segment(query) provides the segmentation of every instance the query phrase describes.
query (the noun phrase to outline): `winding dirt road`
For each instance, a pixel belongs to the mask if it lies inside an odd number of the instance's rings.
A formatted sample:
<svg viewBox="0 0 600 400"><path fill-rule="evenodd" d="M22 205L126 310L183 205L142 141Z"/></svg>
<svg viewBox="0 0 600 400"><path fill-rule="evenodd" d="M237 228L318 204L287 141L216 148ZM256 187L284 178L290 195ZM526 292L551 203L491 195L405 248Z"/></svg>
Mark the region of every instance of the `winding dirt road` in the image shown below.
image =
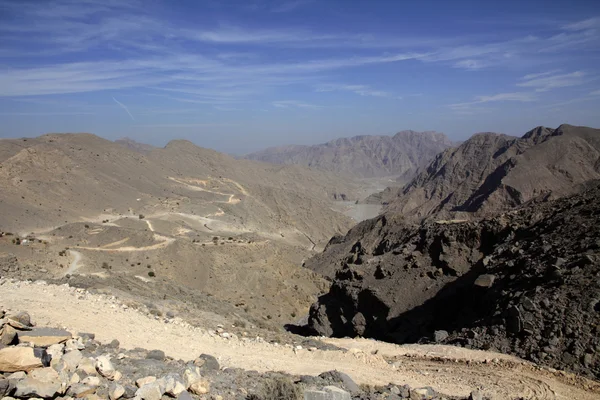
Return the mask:
<svg viewBox="0 0 600 400"><path fill-rule="evenodd" d="M232 204L238 204L241 200L235 198L236 194L225 193L204 188L207 182L206 180L192 180L202 186L192 184L183 180L172 177L169 177L169 179L174 181L185 186L190 190L197 191L201 191L228 197L227 201L219 201L215 200L211 202L216 202ZM222 178L220 180L234 184L243 195L248 195L248 192L237 182L230 179Z"/></svg>
<svg viewBox="0 0 600 400"><path fill-rule="evenodd" d="M176 239L156 234L155 232L154 236L154 240L161 241L152 245L138 247L130 246L126 246L115 248L107 248L107 246L113 246L124 242L130 238L123 239L119 241L100 247L90 247L80 246L76 248L79 250L84 250L100 252L140 252L144 251L160 249L168 246L173 243Z"/></svg>
<svg viewBox="0 0 600 400"><path fill-rule="evenodd" d="M447 395L466 396L476 388L491 399L508 399L520 397L531 399L591 400L600 398L600 384L569 374L541 369L513 357L495 353L469 350L448 346L426 346L420 345L400 346L364 339L324 339L348 351L295 350L253 339L225 339L209 335L204 329L191 326L181 320L168 324L122 306L116 299L101 295L94 295L66 286L47 285L39 282L12 282L0 279L0 307L16 310L28 310L38 325L63 326L74 332L85 331L94 332L100 341L105 342L117 338L124 348L140 347L163 350L167 355L185 360L193 359L202 352L216 356L223 366L262 371L276 370L296 374L314 375L326 371L336 369L346 372L358 383L377 384L408 384L414 387L430 386Z"/></svg>

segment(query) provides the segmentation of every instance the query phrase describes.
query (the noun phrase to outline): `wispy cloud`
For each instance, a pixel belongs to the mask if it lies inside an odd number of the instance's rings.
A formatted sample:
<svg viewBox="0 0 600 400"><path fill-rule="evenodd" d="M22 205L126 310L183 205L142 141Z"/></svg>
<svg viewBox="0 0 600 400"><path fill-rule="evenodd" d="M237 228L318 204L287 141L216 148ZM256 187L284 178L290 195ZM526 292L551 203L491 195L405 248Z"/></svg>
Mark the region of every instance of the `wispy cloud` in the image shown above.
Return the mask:
<svg viewBox="0 0 600 400"><path fill-rule="evenodd" d="M332 24L311 28L280 24L233 24L215 23L212 17L193 24L168 19L141 0L69 0L37 1L0 0L2 48L0 52L0 97L21 97L70 95L106 91L130 103L119 90L157 97L153 109L168 109L163 113L179 113L177 105L223 111L271 106L282 109L318 109L324 107L304 95L307 91L338 91L379 98L399 98L377 75L378 69L423 63L429 68L455 68L469 71L491 69L512 72L510 80L525 74L517 71L534 71L516 82L519 89L494 86L498 94L475 97L468 84L458 95L472 101L450 105L451 109L482 108L484 103L535 101L537 92L582 84L593 77L591 70L568 73L563 61L577 62L599 43L598 18L547 27L534 32L516 33L504 40L491 40L489 36L470 35L449 37L388 35L350 28L346 30ZM311 11L310 0L290 0L274 6L272 2L261 2L261 12ZM112 98L132 118L146 112L136 108L131 112L124 104ZM354 82L356 78L367 84L319 84L323 82ZM106 95L101 95L106 99L104 107L114 107ZM75 111L96 111L91 108L71 108ZM405 90L420 91L426 89L413 86ZM279 21L283 15L269 15ZM277 99L300 98L306 101ZM398 80L409 79L398 75ZM453 74L463 73L454 69Z"/></svg>
<svg viewBox="0 0 600 400"><path fill-rule="evenodd" d="M585 20L579 21L565 25L564 28L565 30L576 31L595 29L600 28L600 17L596 17L594 18L590 18Z"/></svg>
<svg viewBox="0 0 600 400"><path fill-rule="evenodd" d="M7 116L54 116L75 115L93 115L96 113L90 112L2 112L0 115Z"/></svg>
<svg viewBox="0 0 600 400"><path fill-rule="evenodd" d="M588 102L591 100L593 100L593 96L585 96L583 97L579 97L556 103L546 104L541 105L539 108L544 109L550 109L554 108L558 110L562 107L573 104L584 102Z"/></svg>
<svg viewBox="0 0 600 400"><path fill-rule="evenodd" d="M313 2L315 0L293 0L291 1L286 1L274 7L273 7L271 11L277 13L282 13L289 12L306 5Z"/></svg>
<svg viewBox="0 0 600 400"><path fill-rule="evenodd" d="M112 97L112 98L120 107L124 109L131 118L134 122L136 120L129 110L123 103L119 102L116 98Z"/></svg>
<svg viewBox="0 0 600 400"><path fill-rule="evenodd" d="M527 87L535 89L536 92L544 92L552 89L566 87L577 86L583 84L586 74L582 71L571 72L573 73L561 74L546 73L540 74L528 75L523 78L524 82L517 83L517 86L522 87Z"/></svg>
<svg viewBox="0 0 600 400"><path fill-rule="evenodd" d="M367 85L341 84L325 84L317 86L316 91L319 92L345 91L354 93L363 96L381 97L390 98L402 98L389 92L374 89Z"/></svg>
<svg viewBox="0 0 600 400"><path fill-rule="evenodd" d="M589 94L593 96L597 96L600 95L600 88L599 90L595 90L589 93Z"/></svg>
<svg viewBox="0 0 600 400"><path fill-rule="evenodd" d="M485 68L489 66L489 63L483 60L471 59L463 59L465 60L456 61L458 62L454 63L454 67L469 70L479 70Z"/></svg>
<svg viewBox="0 0 600 400"><path fill-rule="evenodd" d="M530 80L555 74L556 73L561 71L559 70L552 70L550 71L542 72L529 74L524 76L522 79L525 80Z"/></svg>
<svg viewBox="0 0 600 400"><path fill-rule="evenodd" d="M233 111L238 111L241 109L239 108L233 107L217 106L213 106L214 109L218 111L228 112Z"/></svg>
<svg viewBox="0 0 600 400"><path fill-rule="evenodd" d="M493 95L488 95L476 96L474 101L469 102L449 104L448 107L456 111L463 111L472 109L472 106L474 106L486 103L497 102L531 102L536 100L535 94L526 92L515 92L511 93L501 93Z"/></svg>
<svg viewBox="0 0 600 400"><path fill-rule="evenodd" d="M527 102L536 100L535 94L524 92L515 92L513 93L502 93L494 95L486 96L477 96L476 99L477 102L482 103L502 101L508 101Z"/></svg>
<svg viewBox="0 0 600 400"><path fill-rule="evenodd" d="M197 113L200 111L197 109L147 109L149 110L145 110L136 112L136 114L150 115L161 114L186 114Z"/></svg>
<svg viewBox="0 0 600 400"><path fill-rule="evenodd" d="M313 109L317 109L324 108L324 106L317 105L293 100L279 100L281 101L276 101L272 103L273 106L277 108L294 108Z"/></svg>
<svg viewBox="0 0 600 400"><path fill-rule="evenodd" d="M304 42L310 47L310 42L337 41L342 40L342 35L322 34L314 34L310 32L301 30L270 30L260 29L248 30L233 26L225 26L217 29L209 30L198 30L184 29L172 32L179 36L196 41L217 43L224 44L257 44L262 45L302 43Z"/></svg>

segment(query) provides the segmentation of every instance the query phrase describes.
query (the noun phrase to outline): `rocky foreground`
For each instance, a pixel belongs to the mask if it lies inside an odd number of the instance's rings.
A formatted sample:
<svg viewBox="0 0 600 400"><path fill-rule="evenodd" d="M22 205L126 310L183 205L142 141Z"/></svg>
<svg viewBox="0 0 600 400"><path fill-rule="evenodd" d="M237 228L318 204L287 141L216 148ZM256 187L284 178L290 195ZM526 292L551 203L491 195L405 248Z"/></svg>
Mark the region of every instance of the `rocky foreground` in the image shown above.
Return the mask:
<svg viewBox="0 0 600 400"><path fill-rule="evenodd" d="M234 368L222 368L215 357L201 353L195 360L188 362L167 357L163 351L137 348L126 350L121 348L118 340L103 344L96 340L93 333L79 333L74 335L63 329L34 326L27 312L2 312L0 314L0 398L7 400L14 398L73 399L135 399L156 400L172 398L181 399L250 399L254 400L299 399L320 400L373 399L448 399L457 397L440 396L430 387L412 389L407 386L390 385L383 387L358 386L348 375L337 371L326 372L316 376L294 376L273 372L262 373ZM483 399L479 392L473 392L469 399Z"/></svg>

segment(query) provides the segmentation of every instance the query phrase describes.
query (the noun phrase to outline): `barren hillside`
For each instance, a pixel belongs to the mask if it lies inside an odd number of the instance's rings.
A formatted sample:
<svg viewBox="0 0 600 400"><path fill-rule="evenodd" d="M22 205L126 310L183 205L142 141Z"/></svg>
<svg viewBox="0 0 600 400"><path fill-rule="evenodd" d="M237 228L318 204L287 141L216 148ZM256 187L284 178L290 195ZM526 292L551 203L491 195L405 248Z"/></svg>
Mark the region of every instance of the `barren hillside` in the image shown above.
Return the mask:
<svg viewBox="0 0 600 400"><path fill-rule="evenodd" d="M353 221L332 209L333 198L342 194L351 199L357 186L344 178L298 166L280 166L235 158L182 141L173 141L165 147L139 152L90 134L51 134L32 139L0 140L0 232L13 233L0 238L0 253L17 256L18 276L25 278L59 278L78 275L90 277L90 284L101 287L107 281L122 282L121 288L133 287L142 279L169 282L167 286L157 286L158 294L171 296L172 285L179 285L208 294L235 306L250 318L262 318L268 324L289 322L306 311L315 295L322 289L322 279L300 267L301 261L323 247L331 235L348 231ZM275 293L281 298L277 306L270 300Z"/></svg>
<svg viewBox="0 0 600 400"><path fill-rule="evenodd" d="M577 127L565 124L555 129L540 127L533 129L520 138L490 133L476 134L457 148L449 149L441 153L409 183L396 193L388 191L384 196L390 211L415 219L431 217L444 218L464 218L470 215L483 215L508 209L536 198L558 198L577 190L579 184L589 180L600 178L600 130L586 127Z"/></svg>

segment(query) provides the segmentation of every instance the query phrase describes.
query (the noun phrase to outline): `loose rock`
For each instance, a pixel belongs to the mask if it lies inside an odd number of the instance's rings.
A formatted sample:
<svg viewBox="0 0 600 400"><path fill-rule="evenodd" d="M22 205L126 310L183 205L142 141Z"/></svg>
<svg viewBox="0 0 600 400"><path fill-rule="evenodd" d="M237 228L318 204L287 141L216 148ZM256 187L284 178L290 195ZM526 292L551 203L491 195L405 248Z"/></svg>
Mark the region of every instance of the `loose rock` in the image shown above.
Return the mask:
<svg viewBox="0 0 600 400"><path fill-rule="evenodd" d="M33 348L27 347L8 347L6 348L0 349L0 372L5 372L28 371L33 369L43 367L43 361L41 357L35 355Z"/></svg>
<svg viewBox="0 0 600 400"><path fill-rule="evenodd" d="M117 400L121 398L125 393L125 388L121 385L117 383L114 382L110 384L109 389L109 399L112 400Z"/></svg>
<svg viewBox="0 0 600 400"><path fill-rule="evenodd" d="M112 381L115 377L116 371L110 359L106 356L101 356L96 359L95 366L100 375Z"/></svg>
<svg viewBox="0 0 600 400"><path fill-rule="evenodd" d="M18 397L24 397L28 398L33 397L47 398L51 398L55 396L61 388L61 382L45 382L29 377L25 378L25 379L18 381L16 385L15 396Z"/></svg>

